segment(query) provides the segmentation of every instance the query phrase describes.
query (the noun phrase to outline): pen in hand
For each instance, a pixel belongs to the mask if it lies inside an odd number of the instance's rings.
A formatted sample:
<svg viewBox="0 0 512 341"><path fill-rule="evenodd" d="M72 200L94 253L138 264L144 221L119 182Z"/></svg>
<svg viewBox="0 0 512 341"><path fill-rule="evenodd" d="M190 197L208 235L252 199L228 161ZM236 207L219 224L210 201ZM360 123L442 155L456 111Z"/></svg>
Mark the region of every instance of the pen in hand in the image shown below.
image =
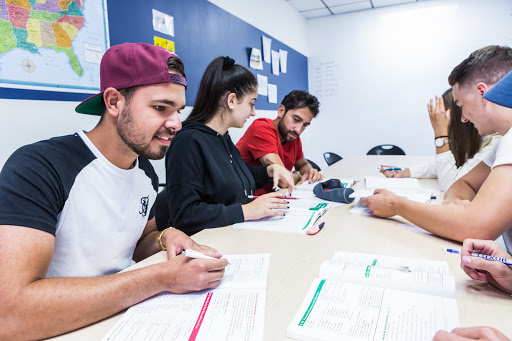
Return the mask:
<svg viewBox="0 0 512 341"><path fill-rule="evenodd" d="M191 249L188 249L184 250L180 253L190 258L203 259L218 259L210 256L208 256L198 251L196 251Z"/></svg>
<svg viewBox="0 0 512 341"><path fill-rule="evenodd" d="M216 260L219 258L212 257L204 254L198 251L190 249L185 249L187 250L184 250L180 253L190 258L199 259L209 259Z"/></svg>
<svg viewBox="0 0 512 341"><path fill-rule="evenodd" d="M292 200L296 200L300 198L292 197L285 196L281 196L276 198L281 199L287 200L288 199ZM257 195L248 195L247 197L250 199L255 199L261 196Z"/></svg>
<svg viewBox="0 0 512 341"><path fill-rule="evenodd" d="M400 170L400 171L404 170L404 168L394 167L378 167L379 170Z"/></svg>
<svg viewBox="0 0 512 341"><path fill-rule="evenodd" d="M492 261L497 261L507 265L512 266L512 259L509 259L498 257L487 255L476 253L471 253L471 256L480 258ZM450 253L459 254L460 254L460 251L453 249L442 249Z"/></svg>

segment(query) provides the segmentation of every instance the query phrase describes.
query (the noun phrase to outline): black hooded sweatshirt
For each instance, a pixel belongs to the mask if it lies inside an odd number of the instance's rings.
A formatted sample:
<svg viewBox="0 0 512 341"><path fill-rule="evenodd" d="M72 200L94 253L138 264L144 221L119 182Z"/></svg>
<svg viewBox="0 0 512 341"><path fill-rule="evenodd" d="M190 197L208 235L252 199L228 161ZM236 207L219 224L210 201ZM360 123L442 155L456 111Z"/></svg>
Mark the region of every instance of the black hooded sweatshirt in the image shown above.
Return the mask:
<svg viewBox="0 0 512 341"><path fill-rule="evenodd" d="M166 164L167 194L169 206L170 225L181 230L190 235L207 228L220 227L244 221L243 211L241 205L249 202L248 195L253 195L256 188L260 188L270 181L267 171L266 166L253 167L246 164L227 132L224 136L202 123L191 121L185 121L182 128L172 142L166 156Z"/></svg>

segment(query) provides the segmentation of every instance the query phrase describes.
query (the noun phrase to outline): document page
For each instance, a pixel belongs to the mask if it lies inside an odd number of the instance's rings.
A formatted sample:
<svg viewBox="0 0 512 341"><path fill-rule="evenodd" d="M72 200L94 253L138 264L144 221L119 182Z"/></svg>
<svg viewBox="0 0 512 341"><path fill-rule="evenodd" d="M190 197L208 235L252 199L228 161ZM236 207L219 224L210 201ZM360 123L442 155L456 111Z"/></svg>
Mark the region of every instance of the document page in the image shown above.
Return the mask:
<svg viewBox="0 0 512 341"><path fill-rule="evenodd" d="M226 268L225 273L218 288L239 288L241 287L266 289L267 285L267 280L269 268L269 254L251 254L249 255L228 255L223 257L228 260L229 264Z"/></svg>
<svg viewBox="0 0 512 341"><path fill-rule="evenodd" d="M433 194L433 191L425 190L419 189L421 190L397 190L391 189L389 191L399 196L405 197L409 200L415 201L421 203L429 203ZM350 196L352 198L364 198L370 196L374 194L375 189L361 189L353 192Z"/></svg>
<svg viewBox="0 0 512 341"><path fill-rule="evenodd" d="M370 340L417 341L430 341L437 330L441 329L450 330L459 326L456 299L361 285L334 280L316 279L311 286L309 291L298 312L288 327L286 336L302 340L344 340L353 341Z"/></svg>
<svg viewBox="0 0 512 341"><path fill-rule="evenodd" d="M336 252L333 258L329 261L324 261L321 266L319 277L325 279L332 279L341 280L366 285L380 286L381 287L449 297L455 297L455 280L450 274L447 262L387 256L345 252Z"/></svg>
<svg viewBox="0 0 512 341"><path fill-rule="evenodd" d="M262 341L264 324L267 279L269 264L269 254L257 254L255 255L242 255L224 256L230 261L221 284L216 288L195 293L183 294L175 294L167 292L161 293L131 307L121 318L103 339L104 341L123 340L181 340L190 341L213 340L227 340Z"/></svg>
<svg viewBox="0 0 512 341"><path fill-rule="evenodd" d="M349 196L352 198L357 198L356 202L349 213L362 215L373 216L373 210L369 209L368 205L362 205L361 199L373 195L374 191L373 189L369 190L357 190ZM416 191L406 190L389 190L399 196L404 197L409 200L424 204L430 203L432 194L432 191L426 191L420 190Z"/></svg>
<svg viewBox="0 0 512 341"><path fill-rule="evenodd" d="M123 340L183 340L188 341L199 340L245 340L250 341L263 340L263 331L266 293L265 289L213 290L198 293L186 294L161 293L134 306L129 309L103 339L104 341Z"/></svg>
<svg viewBox="0 0 512 341"><path fill-rule="evenodd" d="M323 202L318 200L301 198L296 200L289 200L289 209L285 211L287 215L283 216L278 216L266 217L258 220L250 221L234 224L233 228L251 229L278 232L289 233L305 234L310 226L312 226L322 215L326 213L327 209L334 205L330 202Z"/></svg>
<svg viewBox="0 0 512 341"><path fill-rule="evenodd" d="M390 190L392 189L397 190L402 189L400 190L413 189L420 189L419 181L415 178L388 178L384 176L365 176L365 185L367 189L386 189Z"/></svg>

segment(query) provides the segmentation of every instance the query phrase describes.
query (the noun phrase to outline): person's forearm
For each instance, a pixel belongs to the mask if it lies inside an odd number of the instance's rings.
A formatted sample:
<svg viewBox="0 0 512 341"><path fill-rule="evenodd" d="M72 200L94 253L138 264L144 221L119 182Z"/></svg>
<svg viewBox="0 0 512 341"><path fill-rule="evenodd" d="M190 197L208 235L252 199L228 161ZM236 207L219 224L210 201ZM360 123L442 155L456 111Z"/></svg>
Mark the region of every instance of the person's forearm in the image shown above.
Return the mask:
<svg viewBox="0 0 512 341"><path fill-rule="evenodd" d="M449 188L444 197L444 202L446 203L455 201L456 199L463 200L473 200L477 192L467 183L463 180L459 179Z"/></svg>
<svg viewBox="0 0 512 341"><path fill-rule="evenodd" d="M489 239L493 240L501 235L496 233L499 229L482 228L482 226L487 226L487 217L472 213L476 211L468 207L440 205L431 205L421 204L401 197L397 197L393 204L396 214L400 215L414 224L436 235L446 238L461 242L468 238L485 239Z"/></svg>
<svg viewBox="0 0 512 341"><path fill-rule="evenodd" d="M126 308L158 293L166 289L161 278L162 271L157 269L162 265L158 264L141 269L113 275L101 277L71 278L54 278L35 280L17 292L11 294L8 300L2 299L3 304L0 314L2 325L0 329L0 339L4 340L29 339L40 339L61 334L95 322L108 317Z"/></svg>
<svg viewBox="0 0 512 341"><path fill-rule="evenodd" d="M292 173L293 179L295 184L298 184L300 182L302 173L299 172L299 171L295 171Z"/></svg>
<svg viewBox="0 0 512 341"><path fill-rule="evenodd" d="M162 250L161 249L157 239L161 231L154 231L147 234L143 239L139 241L134 251L133 258L134 261L138 262Z"/></svg>
<svg viewBox="0 0 512 341"><path fill-rule="evenodd" d="M307 171L312 168L314 168L308 163L305 164L298 170L301 175L302 175Z"/></svg>

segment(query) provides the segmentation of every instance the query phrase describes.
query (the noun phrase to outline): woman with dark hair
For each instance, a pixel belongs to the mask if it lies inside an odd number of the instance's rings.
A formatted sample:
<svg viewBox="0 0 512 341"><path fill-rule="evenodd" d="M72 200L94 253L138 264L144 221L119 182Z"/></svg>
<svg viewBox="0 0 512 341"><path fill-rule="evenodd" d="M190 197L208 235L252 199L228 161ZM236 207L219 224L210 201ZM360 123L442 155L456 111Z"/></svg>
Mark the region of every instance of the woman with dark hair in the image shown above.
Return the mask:
<svg viewBox="0 0 512 341"><path fill-rule="evenodd" d="M232 127L242 128L248 118L255 115L255 103L257 96L257 80L251 72L242 66L235 64L233 59L226 57L218 57L207 67L200 84L192 112L183 123L183 127L174 139L166 156L166 187L170 219L168 223L190 235L203 229L229 225L247 220L253 220L269 216L285 215L282 211L287 209L287 202L279 197L282 193L270 193L259 197L253 201L248 197L254 194L255 189L263 186L273 178L275 188L280 178L290 185L289 193L294 187L293 177L290 172L280 165L253 167L246 164L229 136L228 129Z"/></svg>
<svg viewBox="0 0 512 341"><path fill-rule="evenodd" d="M455 104L451 88L441 96L431 100L427 106L431 123L434 130L436 151L436 159L430 163L411 166L401 171L380 170L386 177L438 178L441 190L445 191L458 179L466 174L483 160L485 156L491 151L494 144L502 137L498 134L482 137L471 122L463 123L461 120L462 110Z"/></svg>

